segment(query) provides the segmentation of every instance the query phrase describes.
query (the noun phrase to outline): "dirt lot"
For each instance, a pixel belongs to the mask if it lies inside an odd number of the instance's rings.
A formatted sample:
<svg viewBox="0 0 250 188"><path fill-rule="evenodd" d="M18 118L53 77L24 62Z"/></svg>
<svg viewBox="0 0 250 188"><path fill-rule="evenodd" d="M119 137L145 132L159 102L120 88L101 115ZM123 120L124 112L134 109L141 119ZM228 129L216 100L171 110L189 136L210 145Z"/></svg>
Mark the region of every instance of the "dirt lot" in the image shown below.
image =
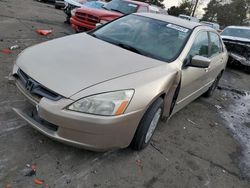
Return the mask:
<svg viewBox="0 0 250 188"><path fill-rule="evenodd" d="M183 188L206 187L210 188L250 187L250 86L249 82L250 76L240 71L228 69L225 73L220 83L220 87L212 98L208 99L201 97L172 117L168 123L161 123L149 147L139 153L129 149L119 150L102 153L91 152L64 145L47 138L30 127L13 113L11 106L25 106L25 99L17 90L14 84L8 82L8 75L18 54L22 50L35 44L73 33L69 25L64 24L64 15L62 11L54 9L53 6L30 0L17 1L5 0L0 0L0 49L7 48L17 43L21 48L9 54L0 53L0 179L0 187L5 187L6 183L11 183L13 188L46 187L70 188L97 187L173 187ZM37 35L35 29L53 29L53 34L48 37ZM28 169L27 164L37 164L36 176L26 176ZM45 181L44 186L36 186L33 181L35 177Z"/></svg>

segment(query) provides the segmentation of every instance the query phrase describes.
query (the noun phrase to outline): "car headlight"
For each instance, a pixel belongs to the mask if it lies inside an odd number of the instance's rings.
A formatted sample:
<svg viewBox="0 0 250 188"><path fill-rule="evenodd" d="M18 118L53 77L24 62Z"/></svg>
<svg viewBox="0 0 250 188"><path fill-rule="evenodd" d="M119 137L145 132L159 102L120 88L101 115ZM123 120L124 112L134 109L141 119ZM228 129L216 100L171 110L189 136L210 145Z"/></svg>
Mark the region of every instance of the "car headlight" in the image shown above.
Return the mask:
<svg viewBox="0 0 250 188"><path fill-rule="evenodd" d="M80 99L67 107L68 110L98 115L113 116L119 115L123 114L127 107L134 93L134 90L130 89L132 90L127 90L117 91L99 94Z"/></svg>
<svg viewBox="0 0 250 188"><path fill-rule="evenodd" d="M76 7L75 9L71 10L71 16L75 16L76 11Z"/></svg>
<svg viewBox="0 0 250 188"><path fill-rule="evenodd" d="M105 24L109 21L105 20L102 20L101 18L100 22L101 24Z"/></svg>

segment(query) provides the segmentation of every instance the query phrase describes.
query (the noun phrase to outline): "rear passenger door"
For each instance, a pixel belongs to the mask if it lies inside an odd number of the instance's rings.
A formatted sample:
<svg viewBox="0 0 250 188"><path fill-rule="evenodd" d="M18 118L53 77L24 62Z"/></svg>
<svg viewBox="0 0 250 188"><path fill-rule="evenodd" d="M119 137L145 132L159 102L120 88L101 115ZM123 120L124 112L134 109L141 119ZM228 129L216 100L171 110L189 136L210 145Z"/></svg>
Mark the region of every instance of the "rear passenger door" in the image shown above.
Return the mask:
<svg viewBox="0 0 250 188"><path fill-rule="evenodd" d="M211 63L208 69L208 74L209 72L208 78L209 82L213 82L215 78L219 75L224 65L223 64L224 60L224 56L223 55L224 51L222 43L218 34L214 32L209 32L209 39L210 43L209 48L209 58L211 59Z"/></svg>

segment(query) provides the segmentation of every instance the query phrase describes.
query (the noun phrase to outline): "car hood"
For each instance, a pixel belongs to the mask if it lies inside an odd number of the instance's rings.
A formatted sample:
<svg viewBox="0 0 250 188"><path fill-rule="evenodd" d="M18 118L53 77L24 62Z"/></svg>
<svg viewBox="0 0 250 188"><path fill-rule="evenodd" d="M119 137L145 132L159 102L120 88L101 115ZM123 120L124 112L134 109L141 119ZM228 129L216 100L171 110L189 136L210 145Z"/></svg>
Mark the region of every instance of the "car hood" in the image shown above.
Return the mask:
<svg viewBox="0 0 250 188"><path fill-rule="evenodd" d="M124 14L118 13L120 12L111 11L103 9L90 8L85 6L81 6L83 7L77 9L77 12L81 12L85 13L99 17L104 17L105 15L105 17L109 16L114 17L119 17L123 15Z"/></svg>
<svg viewBox="0 0 250 188"><path fill-rule="evenodd" d="M250 43L250 39L238 37L229 36L223 35L221 35L222 39L227 40L237 41L242 42Z"/></svg>
<svg viewBox="0 0 250 188"><path fill-rule="evenodd" d="M78 7L80 7L84 4L79 2L81 1L70 0L63 0L67 3Z"/></svg>
<svg viewBox="0 0 250 188"><path fill-rule="evenodd" d="M30 47L23 51L19 56L16 62L18 67L32 78L49 89L67 98L82 90L97 84L116 78L154 67L164 64L164 62L143 56L119 47L93 37L85 33L81 33L65 37L36 45L37 46Z"/></svg>

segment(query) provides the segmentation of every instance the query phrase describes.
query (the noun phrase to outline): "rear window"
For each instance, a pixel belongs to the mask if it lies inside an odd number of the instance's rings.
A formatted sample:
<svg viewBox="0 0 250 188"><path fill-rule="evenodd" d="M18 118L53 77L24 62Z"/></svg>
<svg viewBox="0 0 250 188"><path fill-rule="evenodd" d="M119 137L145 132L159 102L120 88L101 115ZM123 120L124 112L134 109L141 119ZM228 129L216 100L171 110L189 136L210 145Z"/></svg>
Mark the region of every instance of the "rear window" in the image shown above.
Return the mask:
<svg viewBox="0 0 250 188"><path fill-rule="evenodd" d="M124 14L130 14L136 12L138 8L138 5L128 1L116 0L114 0L110 2L105 6L104 7L105 9L118 12Z"/></svg>

